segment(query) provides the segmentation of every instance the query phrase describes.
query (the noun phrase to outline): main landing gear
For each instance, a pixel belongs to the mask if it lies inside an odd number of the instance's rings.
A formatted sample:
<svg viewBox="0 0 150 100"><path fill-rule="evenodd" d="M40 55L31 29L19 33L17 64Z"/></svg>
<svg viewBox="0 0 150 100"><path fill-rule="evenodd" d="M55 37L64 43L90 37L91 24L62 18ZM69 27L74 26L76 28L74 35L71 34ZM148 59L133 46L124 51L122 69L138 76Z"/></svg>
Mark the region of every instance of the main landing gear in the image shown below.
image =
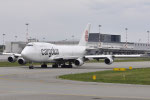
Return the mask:
<svg viewBox="0 0 150 100"><path fill-rule="evenodd" d="M68 65L65 64L65 62L62 66L61 64L61 68L72 68L73 67L71 62L70 61Z"/></svg>
<svg viewBox="0 0 150 100"><path fill-rule="evenodd" d="M72 66L73 68L72 63L69 63L67 66L64 62L64 64L54 64L53 63L52 68L59 68L59 66L62 68L72 68ZM29 65L29 69L34 69L34 67L32 63L28 63L31 65ZM43 64L42 63L41 68L47 68L47 64Z"/></svg>
<svg viewBox="0 0 150 100"><path fill-rule="evenodd" d="M72 68L74 66L70 65L66 65L64 64L60 66L62 67L60 68Z"/></svg>
<svg viewBox="0 0 150 100"><path fill-rule="evenodd" d="M43 64L42 63L41 68L47 68L47 64Z"/></svg>
<svg viewBox="0 0 150 100"><path fill-rule="evenodd" d="M53 63L52 68L58 68L58 64L54 64Z"/></svg>
<svg viewBox="0 0 150 100"><path fill-rule="evenodd" d="M73 67L71 63L69 65L63 64L54 64L53 63L52 68L59 68L59 66L62 68L72 68Z"/></svg>
<svg viewBox="0 0 150 100"><path fill-rule="evenodd" d="M29 69L34 69L34 67L32 63L28 63L31 65L29 65ZM41 68L47 68L47 64L43 64L42 63Z"/></svg>

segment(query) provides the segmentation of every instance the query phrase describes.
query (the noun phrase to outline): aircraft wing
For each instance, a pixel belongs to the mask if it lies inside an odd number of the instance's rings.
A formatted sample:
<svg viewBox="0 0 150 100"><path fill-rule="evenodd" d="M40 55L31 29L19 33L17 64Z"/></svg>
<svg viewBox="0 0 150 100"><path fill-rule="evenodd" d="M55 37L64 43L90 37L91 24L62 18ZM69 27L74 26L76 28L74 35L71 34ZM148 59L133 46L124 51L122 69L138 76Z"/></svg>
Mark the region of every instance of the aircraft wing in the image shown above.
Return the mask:
<svg viewBox="0 0 150 100"><path fill-rule="evenodd" d="M93 58L97 59L95 58L99 59L103 59L111 57L114 58L131 58L144 57L141 55L86 55L85 58Z"/></svg>
<svg viewBox="0 0 150 100"><path fill-rule="evenodd" d="M20 55L22 54L14 53L2 53L2 55L12 55L18 57L22 56Z"/></svg>
<svg viewBox="0 0 150 100"><path fill-rule="evenodd" d="M91 59L100 59L113 58L133 58L144 57L141 55L87 55L83 57L86 57L84 58ZM80 58L77 56L62 56L64 57L57 56L53 56L53 58L51 59L56 60L68 60Z"/></svg>
<svg viewBox="0 0 150 100"><path fill-rule="evenodd" d="M56 60L71 60L79 58L78 56L54 56L52 57L51 58L51 59Z"/></svg>

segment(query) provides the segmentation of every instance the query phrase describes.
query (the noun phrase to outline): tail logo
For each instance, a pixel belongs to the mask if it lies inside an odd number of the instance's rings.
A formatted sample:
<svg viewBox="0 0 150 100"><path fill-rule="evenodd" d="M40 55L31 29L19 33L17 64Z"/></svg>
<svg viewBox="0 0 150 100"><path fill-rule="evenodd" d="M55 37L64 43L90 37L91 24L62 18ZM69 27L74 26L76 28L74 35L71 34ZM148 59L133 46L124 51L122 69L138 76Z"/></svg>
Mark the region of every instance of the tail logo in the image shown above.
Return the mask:
<svg viewBox="0 0 150 100"><path fill-rule="evenodd" d="M85 33L85 41L88 41L88 30L86 30Z"/></svg>

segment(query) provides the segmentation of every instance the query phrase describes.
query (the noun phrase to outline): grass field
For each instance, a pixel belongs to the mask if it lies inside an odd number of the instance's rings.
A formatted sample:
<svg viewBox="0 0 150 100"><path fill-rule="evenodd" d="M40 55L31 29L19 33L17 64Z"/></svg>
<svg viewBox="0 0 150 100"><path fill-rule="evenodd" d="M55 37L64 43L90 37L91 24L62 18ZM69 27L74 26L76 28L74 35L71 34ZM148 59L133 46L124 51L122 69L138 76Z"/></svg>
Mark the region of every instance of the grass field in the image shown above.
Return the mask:
<svg viewBox="0 0 150 100"><path fill-rule="evenodd" d="M7 62L0 62L0 67L9 67L13 66L11 67L16 66L20 66L17 62L13 63Z"/></svg>
<svg viewBox="0 0 150 100"><path fill-rule="evenodd" d="M0 67L8 67L21 66L29 66L29 64L28 63L24 65L21 65L16 62L12 63L8 62L0 62ZM40 63L33 63L33 65L40 65Z"/></svg>
<svg viewBox="0 0 150 100"><path fill-rule="evenodd" d="M146 61L150 61L150 58L116 58L115 57L114 62L139 62ZM94 62L104 62L104 60L102 59L98 61L96 60L86 61L92 63L92 62L96 63Z"/></svg>
<svg viewBox="0 0 150 100"><path fill-rule="evenodd" d="M71 80L83 81L88 82L99 82L112 83L116 83L131 84L137 84L146 85L150 85L150 68L140 68L138 69L129 70L122 72L124 71L111 71L113 70L105 71L94 72L88 73L74 74L59 76L59 78ZM93 75L96 75L96 80L94 80L92 79Z"/></svg>

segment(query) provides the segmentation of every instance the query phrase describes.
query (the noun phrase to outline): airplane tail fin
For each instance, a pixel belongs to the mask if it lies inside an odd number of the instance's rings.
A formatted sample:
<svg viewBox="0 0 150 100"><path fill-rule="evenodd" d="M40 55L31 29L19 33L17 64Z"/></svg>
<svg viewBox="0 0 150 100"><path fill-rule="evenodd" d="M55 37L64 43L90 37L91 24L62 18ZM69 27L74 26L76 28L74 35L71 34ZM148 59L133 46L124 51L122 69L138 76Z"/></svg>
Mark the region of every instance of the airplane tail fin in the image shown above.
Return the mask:
<svg viewBox="0 0 150 100"><path fill-rule="evenodd" d="M86 46L88 41L89 33L91 24L89 22L83 33L78 45L81 46Z"/></svg>

